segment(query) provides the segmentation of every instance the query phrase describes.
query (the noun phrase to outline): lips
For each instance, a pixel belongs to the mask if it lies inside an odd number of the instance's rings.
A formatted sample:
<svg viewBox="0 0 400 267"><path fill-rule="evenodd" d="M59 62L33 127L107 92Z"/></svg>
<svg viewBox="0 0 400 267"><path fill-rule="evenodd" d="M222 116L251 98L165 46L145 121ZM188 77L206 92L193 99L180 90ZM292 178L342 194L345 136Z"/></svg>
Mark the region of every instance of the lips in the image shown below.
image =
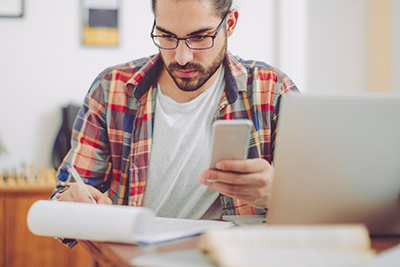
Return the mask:
<svg viewBox="0 0 400 267"><path fill-rule="evenodd" d="M189 70L175 69L176 74L181 78L192 78L198 71L193 70Z"/></svg>

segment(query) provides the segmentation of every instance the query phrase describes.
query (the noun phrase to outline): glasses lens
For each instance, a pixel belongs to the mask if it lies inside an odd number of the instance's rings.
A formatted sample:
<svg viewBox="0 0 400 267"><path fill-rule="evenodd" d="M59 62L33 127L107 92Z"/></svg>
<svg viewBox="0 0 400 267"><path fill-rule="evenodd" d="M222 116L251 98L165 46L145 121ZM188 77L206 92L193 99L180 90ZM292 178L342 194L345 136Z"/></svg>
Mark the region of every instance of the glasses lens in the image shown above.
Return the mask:
<svg viewBox="0 0 400 267"><path fill-rule="evenodd" d="M195 36L195 37L187 39L187 43L191 49L204 49L211 48L213 45L213 37L209 36Z"/></svg>
<svg viewBox="0 0 400 267"><path fill-rule="evenodd" d="M153 40L156 45L161 48L169 49L173 49L176 48L177 44L177 39L173 37L155 36L153 36Z"/></svg>
<svg viewBox="0 0 400 267"><path fill-rule="evenodd" d="M186 42L191 49L197 49L199 50L212 48L214 44L214 40L212 36L196 36L194 37L188 38L187 37ZM153 41L156 46L163 49L174 49L177 47L178 43L178 39L174 37L164 36L152 36Z"/></svg>

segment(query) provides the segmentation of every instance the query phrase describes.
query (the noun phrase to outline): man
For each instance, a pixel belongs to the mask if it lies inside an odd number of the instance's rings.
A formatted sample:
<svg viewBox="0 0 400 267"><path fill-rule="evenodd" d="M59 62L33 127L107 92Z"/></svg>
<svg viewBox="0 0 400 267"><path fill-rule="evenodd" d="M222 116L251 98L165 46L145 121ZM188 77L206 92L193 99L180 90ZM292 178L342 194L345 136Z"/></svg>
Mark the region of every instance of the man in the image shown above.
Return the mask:
<svg viewBox="0 0 400 267"><path fill-rule="evenodd" d="M86 195L72 180L65 167L68 162L72 163L87 183L87 187L98 203L139 206L145 206L154 210L157 216L184 218L220 218L224 214L264 214L268 205L269 187L273 177L272 162L279 102L282 93L298 90L291 80L278 70L261 62L244 60L232 56L227 50L227 38L233 34L238 20L238 10L232 9L232 0L153 0L154 24L151 35L155 44L159 49L159 54L107 69L97 77L87 95L74 127L71 149L58 173L60 182L52 197L62 201L90 202ZM208 169L211 122L221 119L252 119L254 126L248 160L223 160L217 163L217 169Z"/></svg>

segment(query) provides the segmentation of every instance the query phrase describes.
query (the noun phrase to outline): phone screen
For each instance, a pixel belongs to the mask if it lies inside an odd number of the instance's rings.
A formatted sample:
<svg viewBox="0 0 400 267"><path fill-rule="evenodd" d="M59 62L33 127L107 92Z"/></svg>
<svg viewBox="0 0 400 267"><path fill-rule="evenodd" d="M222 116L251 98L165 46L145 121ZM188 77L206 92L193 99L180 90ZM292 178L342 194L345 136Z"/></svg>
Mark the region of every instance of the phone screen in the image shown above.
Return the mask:
<svg viewBox="0 0 400 267"><path fill-rule="evenodd" d="M214 169L216 164L219 160L226 159L246 159L247 157L249 142L251 133L252 123L250 120L220 120L213 123L212 128L211 156L210 168Z"/></svg>

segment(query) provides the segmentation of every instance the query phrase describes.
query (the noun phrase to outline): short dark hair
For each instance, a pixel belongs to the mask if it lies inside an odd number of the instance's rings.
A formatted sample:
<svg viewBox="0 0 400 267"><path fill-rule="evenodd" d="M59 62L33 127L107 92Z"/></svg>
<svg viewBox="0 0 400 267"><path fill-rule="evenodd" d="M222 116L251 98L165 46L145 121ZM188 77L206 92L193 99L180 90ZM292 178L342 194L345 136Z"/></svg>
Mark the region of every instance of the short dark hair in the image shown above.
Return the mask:
<svg viewBox="0 0 400 267"><path fill-rule="evenodd" d="M212 2L211 3L211 4L214 8L214 14L222 18L231 10L232 6L232 0L207 0ZM155 15L156 5L157 0L152 0L152 10L154 15ZM175 0L178 1L188 1L186 0Z"/></svg>

